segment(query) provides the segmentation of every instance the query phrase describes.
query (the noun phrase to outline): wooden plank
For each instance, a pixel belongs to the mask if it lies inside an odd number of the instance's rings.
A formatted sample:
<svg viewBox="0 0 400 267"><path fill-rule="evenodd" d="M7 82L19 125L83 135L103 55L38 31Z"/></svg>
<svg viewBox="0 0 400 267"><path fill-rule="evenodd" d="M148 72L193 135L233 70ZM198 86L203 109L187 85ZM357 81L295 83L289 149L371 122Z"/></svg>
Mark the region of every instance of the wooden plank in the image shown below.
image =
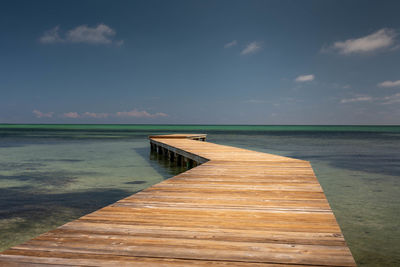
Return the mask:
<svg viewBox="0 0 400 267"><path fill-rule="evenodd" d="M104 266L318 266L355 266L355 262L347 246L336 220L309 162L301 160L199 141L205 139L206 135L192 134L178 134L163 136L153 136L149 138L153 146L158 146L203 164L185 172L58 228L0 253L0 266L63 266L67 265Z"/></svg>
<svg viewBox="0 0 400 267"><path fill-rule="evenodd" d="M29 249L9 249L6 254L0 255L0 266L27 266L31 267L35 266L140 266L138 267L147 266L172 266L176 267L189 266L233 266L256 267L303 267L308 265L277 264L241 262L223 261L195 260L160 258L142 257L115 255L91 254L87 254L76 252L61 252L45 251L43 252L33 251Z"/></svg>

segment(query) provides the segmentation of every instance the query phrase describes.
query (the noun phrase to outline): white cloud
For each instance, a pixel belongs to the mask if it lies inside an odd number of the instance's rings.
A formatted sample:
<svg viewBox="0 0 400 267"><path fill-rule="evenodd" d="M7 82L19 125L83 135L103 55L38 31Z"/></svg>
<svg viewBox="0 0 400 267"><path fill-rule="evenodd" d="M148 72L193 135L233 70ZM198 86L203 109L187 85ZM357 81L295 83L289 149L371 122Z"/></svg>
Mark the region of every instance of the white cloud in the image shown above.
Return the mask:
<svg viewBox="0 0 400 267"><path fill-rule="evenodd" d="M345 55L357 53L361 53L372 52L374 51L392 47L396 42L395 38L398 34L392 29L387 29L383 28L369 35L362 37L354 39L349 39L345 41L340 41L336 42L331 46L327 49L322 49L323 51L330 50L336 51L340 53Z"/></svg>
<svg viewBox="0 0 400 267"><path fill-rule="evenodd" d="M237 45L237 41L236 40L232 40L234 41L228 43L224 45L224 48L229 48L233 46Z"/></svg>
<svg viewBox="0 0 400 267"><path fill-rule="evenodd" d="M373 100L373 98L369 96L358 96L358 97L343 99L339 102L343 104L348 103L360 102L371 101Z"/></svg>
<svg viewBox="0 0 400 267"><path fill-rule="evenodd" d="M69 118L75 118L73 119L77 118L80 118L80 115L76 112L66 112L68 113L64 113L63 112L62 117Z"/></svg>
<svg viewBox="0 0 400 267"><path fill-rule="evenodd" d="M315 78L316 77L312 74L308 74L310 75L301 75L297 77L296 77L295 81L298 82L304 82L313 81Z"/></svg>
<svg viewBox="0 0 400 267"><path fill-rule="evenodd" d="M44 44L65 43L74 43L97 44L111 44L113 43L118 46L120 46L125 42L122 40L113 40L116 34L115 30L108 26L104 24L99 24L94 27L90 27L86 25L81 25L77 27L67 31L64 37L60 36L59 29L60 31L59 25L50 30L45 32L39 39L40 42Z"/></svg>
<svg viewBox="0 0 400 267"><path fill-rule="evenodd" d="M37 118L51 118L53 116L54 112L52 112L44 113L37 110L33 110L33 112Z"/></svg>
<svg viewBox="0 0 400 267"><path fill-rule="evenodd" d="M66 34L66 40L73 43L78 43L99 44L109 44L112 42L112 38L115 34L115 30L104 24L100 24L95 27L89 27L86 25L82 25L70 30Z"/></svg>
<svg viewBox="0 0 400 267"><path fill-rule="evenodd" d="M116 115L118 117L129 117L146 118L165 117L169 116L168 115L164 113L156 113L152 114L146 111L141 111L134 109L135 110L121 112L117 112Z"/></svg>
<svg viewBox="0 0 400 267"><path fill-rule="evenodd" d="M400 80L396 80L398 81L385 81L378 84L379 87L395 87L400 86Z"/></svg>
<svg viewBox="0 0 400 267"><path fill-rule="evenodd" d="M241 51L242 56L243 55L252 54L257 52L261 50L261 48L262 48L260 43L255 41L250 43Z"/></svg>

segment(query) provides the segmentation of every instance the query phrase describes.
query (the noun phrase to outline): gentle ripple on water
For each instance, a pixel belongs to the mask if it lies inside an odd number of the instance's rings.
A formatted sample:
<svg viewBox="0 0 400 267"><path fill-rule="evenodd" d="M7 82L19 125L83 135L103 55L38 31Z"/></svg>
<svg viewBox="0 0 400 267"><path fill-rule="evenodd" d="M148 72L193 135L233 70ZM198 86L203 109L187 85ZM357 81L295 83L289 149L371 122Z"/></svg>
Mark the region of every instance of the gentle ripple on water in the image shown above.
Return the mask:
<svg viewBox="0 0 400 267"><path fill-rule="evenodd" d="M0 250L15 245L46 231L157 183L182 171L156 155L150 154L147 136L153 134L180 132L195 132L208 133L208 141L298 158L310 161L331 205L357 263L361 266L399 266L400 234L398 230L400 218L400 127L366 127L272 126L190 126L124 125L110 126L64 125L48 126L0 125Z"/></svg>

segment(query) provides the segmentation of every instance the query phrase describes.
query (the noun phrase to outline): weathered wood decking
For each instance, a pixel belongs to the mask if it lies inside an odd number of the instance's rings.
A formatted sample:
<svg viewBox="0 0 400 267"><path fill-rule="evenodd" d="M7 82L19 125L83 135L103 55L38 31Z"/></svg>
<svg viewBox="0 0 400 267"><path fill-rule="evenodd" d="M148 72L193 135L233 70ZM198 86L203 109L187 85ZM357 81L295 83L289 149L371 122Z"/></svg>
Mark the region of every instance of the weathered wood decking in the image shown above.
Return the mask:
<svg viewBox="0 0 400 267"><path fill-rule="evenodd" d="M188 139L174 134L172 138L156 136L151 137L152 148L180 163L200 165L140 192L42 235L25 243L4 251L0 256L0 266L73 265L98 266L285 266L355 266L354 260L345 242L340 229L309 163L310 162L190 139L205 139L203 135L190 135Z"/></svg>

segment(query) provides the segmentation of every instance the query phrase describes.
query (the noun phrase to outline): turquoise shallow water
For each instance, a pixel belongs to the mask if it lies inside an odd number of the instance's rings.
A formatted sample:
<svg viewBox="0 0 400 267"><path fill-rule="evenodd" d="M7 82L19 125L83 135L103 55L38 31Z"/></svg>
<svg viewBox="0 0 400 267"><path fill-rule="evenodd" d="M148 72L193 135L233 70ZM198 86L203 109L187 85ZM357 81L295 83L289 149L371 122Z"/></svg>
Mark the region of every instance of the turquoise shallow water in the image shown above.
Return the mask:
<svg viewBox="0 0 400 267"><path fill-rule="evenodd" d="M208 134L208 141L309 160L313 167L330 203L352 252L359 266L400 266L400 257L398 250L400 243L399 223L400 216L400 126L276 126L194 125L0 125L0 250L19 243L154 184L183 171L150 154L147 136L153 134L184 132L199 132Z"/></svg>

